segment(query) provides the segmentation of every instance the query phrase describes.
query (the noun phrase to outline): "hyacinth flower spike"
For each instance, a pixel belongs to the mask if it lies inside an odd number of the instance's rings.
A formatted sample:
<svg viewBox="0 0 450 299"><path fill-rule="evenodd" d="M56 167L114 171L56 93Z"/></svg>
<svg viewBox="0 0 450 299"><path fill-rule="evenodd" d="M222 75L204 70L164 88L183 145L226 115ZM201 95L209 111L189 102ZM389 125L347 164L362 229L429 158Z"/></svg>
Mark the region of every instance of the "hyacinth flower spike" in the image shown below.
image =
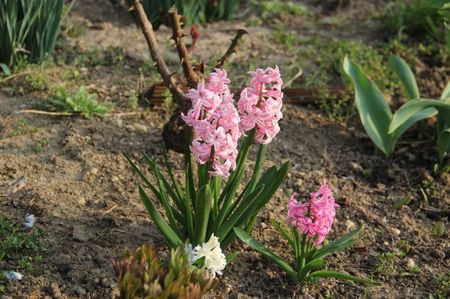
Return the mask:
<svg viewBox="0 0 450 299"><path fill-rule="evenodd" d="M278 123L282 116L281 111L283 94L281 90L282 82L279 68L258 69L250 73L251 79L236 101L229 87L230 81L225 70L217 69L195 88L190 89L186 95L191 102L191 109L181 116L187 126L191 128L190 140L186 146L184 156L184 177L182 182L177 179L164 146L162 152L167 175L160 168L155 158L144 155L144 161L155 178L151 181L142 170L126 155L131 165L144 182L139 188L140 197L153 221L164 236L171 248L185 247L190 255L194 264L201 263L213 273L220 274L224 266L224 257L222 253L236 237L234 230L235 226L250 232L258 213L272 197L285 179L289 166L289 161L279 167L273 166L263 172L265 153L268 145L280 131ZM248 153L254 143L260 147L252 174L247 180L244 175ZM164 216L158 209L158 204L164 209ZM153 199L146 193L149 189L153 194ZM233 252L227 258L228 263L234 255Z"/></svg>
<svg viewBox="0 0 450 299"><path fill-rule="evenodd" d="M287 273L290 278L298 282L308 282L313 281L321 277L326 278L330 277L340 279L346 279L365 284L378 285L378 282L368 279L364 279L345 273L324 270L326 263L325 257L334 252L348 248L357 242L357 236L361 232L362 226L331 243L326 243L326 238L331 229L336 213L337 203L336 205L332 192L325 181L317 192L311 193L311 197L309 201L302 203L297 202L295 193L290 199L288 203L288 219L289 229L279 223L273 222L274 227L278 230L282 237L286 239L293 250L296 262L293 267L286 261L253 238L245 231L235 227L236 236L249 246L274 262Z"/></svg>

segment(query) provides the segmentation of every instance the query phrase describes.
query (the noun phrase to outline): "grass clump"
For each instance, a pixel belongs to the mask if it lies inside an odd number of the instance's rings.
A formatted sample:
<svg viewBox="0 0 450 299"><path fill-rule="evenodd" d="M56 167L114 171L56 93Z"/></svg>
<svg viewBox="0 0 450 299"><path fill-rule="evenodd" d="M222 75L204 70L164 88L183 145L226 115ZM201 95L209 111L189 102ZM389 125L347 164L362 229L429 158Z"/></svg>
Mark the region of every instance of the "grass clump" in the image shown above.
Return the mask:
<svg viewBox="0 0 450 299"><path fill-rule="evenodd" d="M9 268L18 271L31 271L36 270L36 266L42 259L39 253L42 249L40 242L40 239L44 233L40 230L35 228L27 229L25 227L11 221L0 216L0 263L6 262ZM3 271L0 271L0 293L5 290L6 280L3 274Z"/></svg>
<svg viewBox="0 0 450 299"><path fill-rule="evenodd" d="M103 117L112 107L112 105L107 103L101 103L97 102L97 95L89 92L86 86L81 86L78 91L73 93L69 93L66 88L61 88L55 92L55 95L50 98L40 105L43 108L51 111L55 111L73 113L79 114L83 116L88 118L97 117Z"/></svg>
<svg viewBox="0 0 450 299"><path fill-rule="evenodd" d="M53 51L60 28L60 22L62 17L64 0L0 0L0 63L9 67L14 66L17 61L22 57L27 57L28 62L38 62ZM1 68L5 71L4 67Z"/></svg>
<svg viewBox="0 0 450 299"><path fill-rule="evenodd" d="M389 6L386 12L386 24L388 29L394 34L401 32L405 33L412 37L420 39L429 37L435 40L435 41L444 42L446 37L450 39L450 32L445 23L450 21L450 4L448 0L417 0L403 1L396 1L393 5Z"/></svg>

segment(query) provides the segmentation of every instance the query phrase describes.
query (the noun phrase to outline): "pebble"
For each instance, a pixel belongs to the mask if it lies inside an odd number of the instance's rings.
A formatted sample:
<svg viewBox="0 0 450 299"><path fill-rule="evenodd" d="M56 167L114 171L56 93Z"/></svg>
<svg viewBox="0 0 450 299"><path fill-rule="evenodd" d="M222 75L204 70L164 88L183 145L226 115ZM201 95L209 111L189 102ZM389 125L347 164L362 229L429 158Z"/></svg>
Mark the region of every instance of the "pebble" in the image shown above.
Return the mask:
<svg viewBox="0 0 450 299"><path fill-rule="evenodd" d="M99 171L98 168L95 167L93 168L89 171L90 176L91 175L96 176L97 175Z"/></svg>
<svg viewBox="0 0 450 299"><path fill-rule="evenodd" d="M74 226L72 236L75 240L82 242L85 242L93 238L93 235L82 226L78 225L76 226Z"/></svg>
<svg viewBox="0 0 450 299"><path fill-rule="evenodd" d="M355 229L356 228L356 224L352 221L347 219L345 222L346 228L347 231L351 231Z"/></svg>
<svg viewBox="0 0 450 299"><path fill-rule="evenodd" d="M83 197L79 197L77 202L78 202L79 205L85 205L86 203L86 199Z"/></svg>
<svg viewBox="0 0 450 299"><path fill-rule="evenodd" d="M120 179L116 176L112 176L111 179L112 182L118 182L119 180Z"/></svg>
<svg viewBox="0 0 450 299"><path fill-rule="evenodd" d="M135 130L135 131L143 133L146 133L148 130L147 126L141 124L135 123L133 126Z"/></svg>
<svg viewBox="0 0 450 299"><path fill-rule="evenodd" d="M406 267L408 270L412 270L416 265L416 264L412 258L407 258L405 263Z"/></svg>
<svg viewBox="0 0 450 299"><path fill-rule="evenodd" d="M390 233L391 231L392 235L397 236L399 236L401 232L399 229L395 228L390 228Z"/></svg>

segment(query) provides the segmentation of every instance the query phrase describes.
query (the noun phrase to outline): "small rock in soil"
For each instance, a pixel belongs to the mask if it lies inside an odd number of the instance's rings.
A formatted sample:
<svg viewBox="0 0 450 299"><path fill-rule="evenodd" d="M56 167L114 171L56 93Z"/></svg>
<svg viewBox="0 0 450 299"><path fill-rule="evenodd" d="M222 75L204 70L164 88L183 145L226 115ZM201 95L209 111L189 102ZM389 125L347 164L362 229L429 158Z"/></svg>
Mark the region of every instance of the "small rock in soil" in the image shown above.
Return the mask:
<svg viewBox="0 0 450 299"><path fill-rule="evenodd" d="M85 242L93 238L93 235L82 226L74 226L73 233L72 235L74 239L81 242Z"/></svg>

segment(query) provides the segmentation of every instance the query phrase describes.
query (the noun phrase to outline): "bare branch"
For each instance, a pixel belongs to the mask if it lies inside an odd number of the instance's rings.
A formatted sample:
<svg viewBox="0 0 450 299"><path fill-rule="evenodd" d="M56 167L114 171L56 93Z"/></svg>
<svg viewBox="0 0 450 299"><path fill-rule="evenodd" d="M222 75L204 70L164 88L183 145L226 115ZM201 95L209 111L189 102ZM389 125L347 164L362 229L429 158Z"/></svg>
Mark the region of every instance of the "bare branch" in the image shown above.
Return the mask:
<svg viewBox="0 0 450 299"><path fill-rule="evenodd" d="M240 40L244 34L248 34L248 32L247 31L243 29L239 29L236 35L232 41L228 49L223 56L217 63L215 67L216 68L221 68L229 57L234 53L235 53Z"/></svg>
<svg viewBox="0 0 450 299"><path fill-rule="evenodd" d="M148 45L152 59L155 62L157 69L161 76L165 84L167 85L174 97L178 99L182 102L187 99L182 89L178 86L176 81L165 62L161 57L158 51L158 46L156 38L153 29L152 25L148 19L145 13L141 0L134 0L133 5L137 16L140 22L142 31L144 35Z"/></svg>
<svg viewBox="0 0 450 299"><path fill-rule="evenodd" d="M172 38L175 42L181 64L182 64L184 74L190 88L196 88L200 80L200 76L194 69L191 63L191 58L186 46L183 40L183 36L184 36L180 21L181 16L179 15L175 6L172 6L169 12L172 28Z"/></svg>

